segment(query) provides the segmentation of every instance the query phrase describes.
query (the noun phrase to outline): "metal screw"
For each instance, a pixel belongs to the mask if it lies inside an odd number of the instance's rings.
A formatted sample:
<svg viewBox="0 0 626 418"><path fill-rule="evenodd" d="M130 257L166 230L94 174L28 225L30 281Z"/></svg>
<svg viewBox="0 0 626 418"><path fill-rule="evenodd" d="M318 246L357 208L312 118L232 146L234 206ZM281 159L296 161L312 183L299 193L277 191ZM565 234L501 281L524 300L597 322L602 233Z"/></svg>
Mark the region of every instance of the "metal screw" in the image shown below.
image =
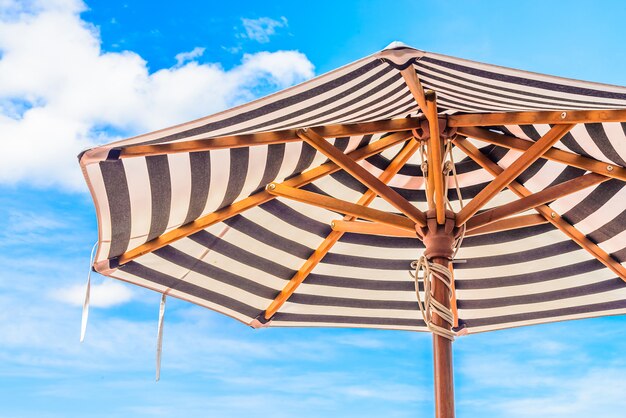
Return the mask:
<svg viewBox="0 0 626 418"><path fill-rule="evenodd" d="M331 228L333 228L334 230L335 226L335 222L333 221L331 221Z"/></svg>
<svg viewBox="0 0 626 418"><path fill-rule="evenodd" d="M269 185L268 183L267 189L270 190L274 190L276 186L274 183L270 183Z"/></svg>
<svg viewBox="0 0 626 418"><path fill-rule="evenodd" d="M562 118L560 119L565 119L567 117L567 113L566 112L562 112L560 116Z"/></svg>
<svg viewBox="0 0 626 418"><path fill-rule="evenodd" d="M615 168L611 165L607 165L606 169L610 172L614 170L612 169Z"/></svg>
<svg viewBox="0 0 626 418"><path fill-rule="evenodd" d="M551 218L554 219L556 218L556 213L554 212L551 213Z"/></svg>

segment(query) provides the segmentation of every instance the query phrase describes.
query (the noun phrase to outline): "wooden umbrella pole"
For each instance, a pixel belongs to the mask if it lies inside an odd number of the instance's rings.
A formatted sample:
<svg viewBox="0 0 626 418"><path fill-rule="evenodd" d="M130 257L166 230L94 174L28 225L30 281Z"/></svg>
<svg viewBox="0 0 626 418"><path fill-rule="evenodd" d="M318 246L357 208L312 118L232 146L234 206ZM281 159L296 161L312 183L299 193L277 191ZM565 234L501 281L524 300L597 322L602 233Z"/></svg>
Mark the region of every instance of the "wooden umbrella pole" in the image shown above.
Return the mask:
<svg viewBox="0 0 626 418"><path fill-rule="evenodd" d="M455 414L454 407L453 361L452 356L452 340L433 333L434 386L435 402L435 414L436 418L454 418ZM433 298L447 307L450 308L449 290L444 284L437 280L433 280ZM438 315L433 314L432 322L436 325L449 329L450 325L438 316ZM444 266L448 268L450 263L449 259L442 257L433 257L432 262Z"/></svg>
<svg viewBox="0 0 626 418"><path fill-rule="evenodd" d="M455 418L454 407L452 341L446 337L433 333L434 381L435 403L435 418ZM445 211L445 221L442 225L437 222L436 210L432 209L426 213L427 225L421 229L425 246L425 255L429 262L440 265L448 269L451 263L454 241L459 231L455 224L455 214L450 211ZM432 284L432 297L447 308L450 308L450 289L438 279L433 279ZM451 325L442 318L436 312L432 314L432 324L450 331Z"/></svg>

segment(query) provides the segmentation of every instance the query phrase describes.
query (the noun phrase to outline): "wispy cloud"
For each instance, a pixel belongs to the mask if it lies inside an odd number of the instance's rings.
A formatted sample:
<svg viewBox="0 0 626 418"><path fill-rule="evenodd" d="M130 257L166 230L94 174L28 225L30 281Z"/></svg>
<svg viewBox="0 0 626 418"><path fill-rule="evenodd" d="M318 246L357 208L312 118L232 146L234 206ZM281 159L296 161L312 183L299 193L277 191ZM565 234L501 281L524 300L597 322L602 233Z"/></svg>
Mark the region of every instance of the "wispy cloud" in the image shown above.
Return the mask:
<svg viewBox="0 0 626 418"><path fill-rule="evenodd" d="M188 52L182 52L176 55L175 58L177 62L177 66L181 66L186 63L202 56L206 48L200 47L195 47L194 49Z"/></svg>
<svg viewBox="0 0 626 418"><path fill-rule="evenodd" d="M250 39L262 43L266 43L270 41L270 37L276 34L276 29L287 27L288 23L287 19L283 15L279 20L275 20L268 17L261 17L257 19L242 18L242 23L245 30L245 36Z"/></svg>
<svg viewBox="0 0 626 418"><path fill-rule="evenodd" d="M529 394L522 392L513 398L495 399L490 399L490 405L484 405L502 417L530 418L539 416L549 418L584 418L592 416L600 416L604 418L617 418L623 416L623 412L626 407L626 399L623 394L625 369L603 368L594 368L574 379L561 377L558 382L547 391L540 394Z"/></svg>
<svg viewBox="0 0 626 418"><path fill-rule="evenodd" d="M615 417L620 416L626 402L619 394L624 386L626 371L626 362L609 353L621 352L626 344L621 329L610 326L610 319L580 321L578 327L571 323L552 324L472 336L457 346L457 371L460 382L472 382L461 387L459 405L462 410L480 412L481 416L527 418L538 416L553 418L581 418L590 416ZM572 336L573 328L578 331ZM603 357L600 363L597 356ZM596 327L590 327L592 321Z"/></svg>
<svg viewBox="0 0 626 418"><path fill-rule="evenodd" d="M60 219L49 214L35 212L33 211L21 211L13 210L8 213L7 229L11 232L22 232L39 231L44 232L57 229L66 228L68 225Z"/></svg>

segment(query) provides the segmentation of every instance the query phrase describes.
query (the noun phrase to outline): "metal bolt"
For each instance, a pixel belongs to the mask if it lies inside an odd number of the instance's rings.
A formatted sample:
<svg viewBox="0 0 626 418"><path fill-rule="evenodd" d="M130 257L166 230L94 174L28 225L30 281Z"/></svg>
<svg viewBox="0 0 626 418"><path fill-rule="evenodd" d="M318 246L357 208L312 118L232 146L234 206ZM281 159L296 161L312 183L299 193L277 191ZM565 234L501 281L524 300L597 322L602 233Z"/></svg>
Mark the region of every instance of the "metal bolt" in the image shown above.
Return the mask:
<svg viewBox="0 0 626 418"><path fill-rule="evenodd" d="M335 226L335 222L333 221L331 221L331 228L333 228L334 230Z"/></svg>
<svg viewBox="0 0 626 418"><path fill-rule="evenodd" d="M606 169L610 172L614 170L612 169L615 168L611 165L607 165Z"/></svg>
<svg viewBox="0 0 626 418"><path fill-rule="evenodd" d="M554 212L552 212L550 216L551 216L552 219L555 219L556 217L556 213Z"/></svg>
<svg viewBox="0 0 626 418"><path fill-rule="evenodd" d="M560 116L562 118L560 119L565 119L567 117L567 113L566 112L562 112Z"/></svg>
<svg viewBox="0 0 626 418"><path fill-rule="evenodd" d="M267 189L270 190L274 190L276 186L275 183L270 183L269 185L268 183Z"/></svg>

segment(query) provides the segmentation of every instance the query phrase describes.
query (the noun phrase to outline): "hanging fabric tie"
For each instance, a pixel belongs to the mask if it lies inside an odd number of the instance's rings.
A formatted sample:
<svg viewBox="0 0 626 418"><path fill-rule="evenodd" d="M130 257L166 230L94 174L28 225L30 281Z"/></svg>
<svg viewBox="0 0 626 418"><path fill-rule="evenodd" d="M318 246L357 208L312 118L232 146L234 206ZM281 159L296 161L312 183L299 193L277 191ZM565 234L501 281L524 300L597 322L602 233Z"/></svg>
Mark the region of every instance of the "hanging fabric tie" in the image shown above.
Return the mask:
<svg viewBox="0 0 626 418"><path fill-rule="evenodd" d="M164 314L165 310L166 299L166 295L167 294L163 293L161 299L160 304L158 325L157 338L156 361L156 381L158 382L160 379L160 373L161 363L162 349L163 327Z"/></svg>
<svg viewBox="0 0 626 418"><path fill-rule="evenodd" d="M82 343L85 337L88 320L89 308L90 298L91 276L94 257L98 242L96 242L92 248L88 273L86 288L85 296L82 313L81 324L80 342Z"/></svg>
<svg viewBox="0 0 626 418"><path fill-rule="evenodd" d="M453 341L456 334L452 331L437 325L432 322L432 313L436 314L452 327L454 324L454 316L452 310L441 303L433 297L431 292L433 280L438 280L446 286L449 290L450 298L452 298L452 272L447 268L438 264L429 262L424 255L410 264L414 271L409 273L415 280L415 286L418 305L423 317L425 323L429 330L433 333ZM421 297L419 288L420 276L420 272L422 272L424 298Z"/></svg>

